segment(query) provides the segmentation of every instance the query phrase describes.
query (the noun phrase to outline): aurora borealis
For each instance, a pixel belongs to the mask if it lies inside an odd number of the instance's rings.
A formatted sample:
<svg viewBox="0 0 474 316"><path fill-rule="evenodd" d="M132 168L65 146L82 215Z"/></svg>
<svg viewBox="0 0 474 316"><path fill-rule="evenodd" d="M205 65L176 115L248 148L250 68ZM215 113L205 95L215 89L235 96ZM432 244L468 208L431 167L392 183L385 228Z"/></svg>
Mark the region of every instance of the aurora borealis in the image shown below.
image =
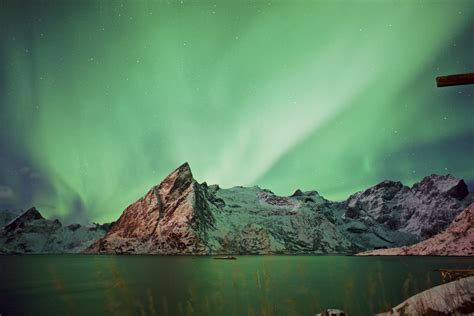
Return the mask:
<svg viewBox="0 0 474 316"><path fill-rule="evenodd" d="M474 3L470 1L335 1L56 1L0 1L0 207L24 208L35 205L44 215L70 221L114 221L126 206L138 198L184 161L188 161L197 180L228 187L236 185L258 185L287 196L297 189L317 190L328 199L344 199L349 194L386 179L398 180L410 184L431 173L450 174L474 182L474 128L473 85L437 89L435 76L474 71Z"/></svg>

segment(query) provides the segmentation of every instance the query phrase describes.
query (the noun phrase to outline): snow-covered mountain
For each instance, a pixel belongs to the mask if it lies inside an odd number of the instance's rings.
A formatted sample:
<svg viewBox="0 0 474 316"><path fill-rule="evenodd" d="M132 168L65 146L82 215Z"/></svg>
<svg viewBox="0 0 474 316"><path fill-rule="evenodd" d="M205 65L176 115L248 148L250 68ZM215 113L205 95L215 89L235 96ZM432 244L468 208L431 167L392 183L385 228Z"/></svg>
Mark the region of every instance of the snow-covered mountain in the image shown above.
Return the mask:
<svg viewBox="0 0 474 316"><path fill-rule="evenodd" d="M446 230L428 239L408 247L402 247L386 249L373 250L359 254L360 255L418 255L455 256L474 256L474 202L464 210L458 214Z"/></svg>
<svg viewBox="0 0 474 316"><path fill-rule="evenodd" d="M385 181L362 192L358 192L348 198L345 204L348 211L345 215L365 221L372 219L390 229L415 235L419 238L424 239L432 236L448 226L461 209L467 206L472 199L463 180L459 180L449 175L444 176L432 175L415 184L410 188L403 185L399 182Z"/></svg>
<svg viewBox="0 0 474 316"><path fill-rule="evenodd" d="M419 242L444 230L461 211L473 202L473 195L469 194L465 182L450 176L431 175L409 188L399 182L385 181L363 191L355 193L344 202L333 202L325 199L315 191L304 192L297 190L289 197L278 196L269 190L258 187L236 187L225 189L204 183L198 183L193 177L189 165L184 163L144 196L127 208L115 224L81 226L76 223L65 227L57 220L46 220L34 207L26 211L0 211L0 253L71 253L85 251L93 253L162 254L268 254L272 253L295 254L353 253L371 249L401 247ZM460 240L443 235L442 239L433 239L430 244L430 250L448 240ZM463 238L472 244L472 233Z"/></svg>
<svg viewBox="0 0 474 316"><path fill-rule="evenodd" d="M183 164L171 174L159 185L154 187L142 198L128 207L107 235L89 248L89 252L108 253L194 254L227 253L263 254L272 253L313 253L346 252L354 251L354 246L322 212L315 211L316 206L327 203L316 192L302 193L289 197L280 197L258 187L222 189L215 185L199 184L193 179L189 164Z"/></svg>
<svg viewBox="0 0 474 316"><path fill-rule="evenodd" d="M225 190L216 185L199 184L193 177L189 165L185 163L174 171L161 183L153 188L143 197L128 207L106 235L86 250L91 253L155 254L259 254L279 253L292 254L351 253L367 249L384 248L408 245L434 235L447 227L452 219L473 200L464 182L451 176L430 175L410 188L398 182L385 181L364 191L356 193L343 202L331 202L320 196L316 191L304 192L297 190L293 195L286 197L278 196L268 190L257 187L235 187Z"/></svg>
<svg viewBox="0 0 474 316"><path fill-rule="evenodd" d="M88 226L82 226L78 224L72 224L68 226L63 226L59 220L48 220L44 218L37 209L33 207L24 212L14 211L1 211L0 223L3 227L0 231L0 253L76 253L81 252L99 238L103 237L110 227L109 224L100 225L96 224Z"/></svg>

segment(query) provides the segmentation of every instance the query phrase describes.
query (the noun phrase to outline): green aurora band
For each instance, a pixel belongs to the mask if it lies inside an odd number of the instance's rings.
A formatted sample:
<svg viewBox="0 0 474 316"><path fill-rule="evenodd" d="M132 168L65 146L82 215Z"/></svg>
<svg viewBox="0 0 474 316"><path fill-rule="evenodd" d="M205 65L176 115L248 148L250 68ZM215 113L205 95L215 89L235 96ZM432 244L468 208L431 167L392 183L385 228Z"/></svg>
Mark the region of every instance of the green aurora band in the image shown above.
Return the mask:
<svg viewBox="0 0 474 316"><path fill-rule="evenodd" d="M344 199L349 194L385 179L399 180L409 184L431 173L452 174L469 180L474 179L472 140L474 136L472 86L436 89L435 76L474 70L474 45L466 34L474 34L474 6L472 1L325 2L321 1L204 2L200 1L92 1L28 2L0 1L0 23L4 84L1 100L2 138L7 139L9 150L20 152L49 187L39 186L33 190L31 202L49 217L66 217L78 201L90 220L101 222L115 220L122 210L184 161L189 161L196 179L227 187L237 185L258 185L287 196L296 189L317 190L328 199ZM19 191L20 181L13 175L1 179L0 183Z"/></svg>

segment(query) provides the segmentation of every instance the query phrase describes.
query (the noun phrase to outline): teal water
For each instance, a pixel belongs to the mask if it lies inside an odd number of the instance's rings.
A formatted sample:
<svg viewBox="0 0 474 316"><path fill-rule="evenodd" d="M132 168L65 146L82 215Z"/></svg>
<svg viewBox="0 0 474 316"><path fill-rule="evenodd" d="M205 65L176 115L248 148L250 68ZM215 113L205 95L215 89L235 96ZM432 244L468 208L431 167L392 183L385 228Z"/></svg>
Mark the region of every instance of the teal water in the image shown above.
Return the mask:
<svg viewBox="0 0 474 316"><path fill-rule="evenodd" d="M324 308L340 308L354 315L367 315L384 310L399 303L409 296L440 283L440 275L433 269L442 268L474 268L474 258L410 257L296 256L239 256L237 260L214 260L210 257L111 256L63 255L31 255L27 256L0 256L0 312L1 316L29 314L42 315L95 315L99 314L132 315L313 315Z"/></svg>

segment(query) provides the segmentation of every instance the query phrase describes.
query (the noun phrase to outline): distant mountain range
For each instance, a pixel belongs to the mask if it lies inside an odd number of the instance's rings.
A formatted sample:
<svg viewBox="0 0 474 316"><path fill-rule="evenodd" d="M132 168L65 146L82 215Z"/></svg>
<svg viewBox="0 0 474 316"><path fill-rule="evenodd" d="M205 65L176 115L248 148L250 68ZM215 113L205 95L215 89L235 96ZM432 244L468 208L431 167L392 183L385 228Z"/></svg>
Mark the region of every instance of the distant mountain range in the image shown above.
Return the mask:
<svg viewBox="0 0 474 316"><path fill-rule="evenodd" d="M77 253L81 252L99 238L103 237L112 224L105 224L103 225L95 224L84 226L75 223L64 227L59 220L48 220L44 218L37 209L33 207L24 212L14 211L0 211L0 225L4 226L0 231L0 253L11 253L15 254L32 253Z"/></svg>
<svg viewBox="0 0 474 316"><path fill-rule="evenodd" d="M0 212L4 227L0 232L0 253L56 253L81 252L107 254L157 254L170 255L241 254L307 254L352 253L375 249L407 246L427 239L446 229L457 215L472 203L474 199L464 182L451 176L430 175L409 188L399 182L385 181L365 190L352 195L344 202L335 202L327 200L314 191L303 192L299 190L289 197L278 196L269 190L257 187L236 187L225 189L204 183L199 183L193 178L190 166L186 163L175 170L158 185L151 188L147 194L126 208L118 220L112 225L94 225L85 227L78 225L63 226L57 221L45 220L36 209L31 209L16 218L8 212ZM463 254L472 256L472 252L466 250ZM472 211L465 216L472 218Z"/></svg>

